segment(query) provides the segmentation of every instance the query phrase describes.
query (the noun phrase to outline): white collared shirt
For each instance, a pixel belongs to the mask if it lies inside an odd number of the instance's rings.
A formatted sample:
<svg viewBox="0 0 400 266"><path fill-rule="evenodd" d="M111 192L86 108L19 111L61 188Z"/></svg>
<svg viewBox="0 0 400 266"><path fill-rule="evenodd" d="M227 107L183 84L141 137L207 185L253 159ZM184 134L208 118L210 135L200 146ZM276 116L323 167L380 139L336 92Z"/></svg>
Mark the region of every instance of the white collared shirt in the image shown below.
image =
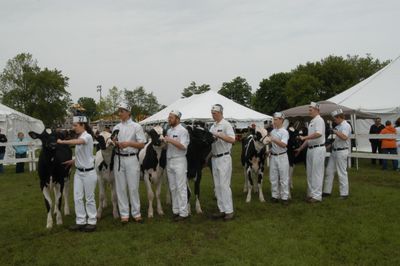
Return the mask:
<svg viewBox="0 0 400 266"><path fill-rule="evenodd" d="M93 145L93 139L91 135L86 132L88 131L84 131L79 137L78 139L83 139L85 143L83 144L76 145L75 150L75 164L76 168L80 168L89 169L94 167Z"/></svg>
<svg viewBox="0 0 400 266"><path fill-rule="evenodd" d="M345 135L345 136L349 137L351 133L351 127L349 123L347 121L343 120L340 124L335 127L335 129ZM333 147L334 149L343 148L349 148L350 146L350 138L346 139L348 140L343 140L337 136L335 136L335 139L333 143Z"/></svg>
<svg viewBox="0 0 400 266"><path fill-rule="evenodd" d="M138 123L132 121L132 119L128 119L127 121L119 123L114 127L113 131L118 130L119 130L118 137L118 142L132 141L141 143L145 143L147 141L146 140L143 129ZM125 148L120 150L121 153L126 154L133 153L137 153L138 149L131 147L127 147Z"/></svg>
<svg viewBox="0 0 400 266"><path fill-rule="evenodd" d="M230 137L235 138L235 134L233 128L227 120L223 119L218 123L216 122L211 126L210 131L212 133L222 133ZM219 138L212 144L212 154L214 155L223 154L231 151L232 145L231 143L226 142Z"/></svg>
<svg viewBox="0 0 400 266"><path fill-rule="evenodd" d="M278 129L276 128L271 131L270 135L276 139L277 139L286 144L288 143L289 135L288 131L284 128L282 127ZM283 153L287 151L287 148L285 147L281 147L275 143L273 141L271 151L272 153L277 154Z"/></svg>
<svg viewBox="0 0 400 266"><path fill-rule="evenodd" d="M185 128L180 124L177 125L177 126L169 128L167 132L167 136L176 140L184 146L186 148L183 150L177 148L177 147L170 143L168 143L167 148L167 159L179 157L184 157L186 156L187 148L190 142L190 139L189 134L186 128Z"/></svg>
<svg viewBox="0 0 400 266"><path fill-rule="evenodd" d="M313 133L317 133L321 134L321 136L315 139L309 139L308 142L308 146L320 145L325 143L325 123L323 119L320 115L318 115L312 119L308 127L308 136L312 135Z"/></svg>

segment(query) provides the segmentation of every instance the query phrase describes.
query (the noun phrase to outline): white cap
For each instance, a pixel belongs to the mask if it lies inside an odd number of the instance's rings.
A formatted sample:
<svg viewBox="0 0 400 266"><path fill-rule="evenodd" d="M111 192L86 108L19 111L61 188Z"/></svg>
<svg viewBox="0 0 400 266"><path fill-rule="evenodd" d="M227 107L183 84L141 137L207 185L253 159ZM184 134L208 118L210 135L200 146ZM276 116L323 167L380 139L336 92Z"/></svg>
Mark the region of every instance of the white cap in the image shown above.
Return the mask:
<svg viewBox="0 0 400 266"><path fill-rule="evenodd" d="M172 110L171 112L170 110L170 114L173 114L179 118L181 118L182 115L180 111L176 110Z"/></svg>
<svg viewBox="0 0 400 266"><path fill-rule="evenodd" d="M343 110L342 109L338 109L334 111L330 114L334 117L338 115L343 114Z"/></svg>
<svg viewBox="0 0 400 266"><path fill-rule="evenodd" d="M123 109L129 112L131 111L128 107L126 103L124 102L123 102L118 105L118 109Z"/></svg>
<svg viewBox="0 0 400 266"><path fill-rule="evenodd" d="M315 102L311 102L309 106L310 107L314 108L319 110L320 108L320 104Z"/></svg>
<svg viewBox="0 0 400 266"><path fill-rule="evenodd" d="M285 114L281 112L275 112L273 115L274 118L278 118L285 119Z"/></svg>
<svg viewBox="0 0 400 266"><path fill-rule="evenodd" d="M88 121L87 117L85 116L74 116L73 119L73 123L87 123Z"/></svg>
<svg viewBox="0 0 400 266"><path fill-rule="evenodd" d="M223 112L223 108L222 105L218 104L214 104L211 109L211 111L214 111L222 113Z"/></svg>

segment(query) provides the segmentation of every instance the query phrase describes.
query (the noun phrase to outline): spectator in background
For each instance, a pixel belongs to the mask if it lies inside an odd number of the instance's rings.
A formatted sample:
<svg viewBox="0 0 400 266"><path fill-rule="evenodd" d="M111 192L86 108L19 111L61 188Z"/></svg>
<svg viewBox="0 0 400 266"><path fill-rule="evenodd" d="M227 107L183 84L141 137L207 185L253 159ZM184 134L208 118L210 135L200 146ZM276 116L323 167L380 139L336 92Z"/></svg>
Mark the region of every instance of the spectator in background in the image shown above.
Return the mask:
<svg viewBox="0 0 400 266"><path fill-rule="evenodd" d="M380 134L381 130L385 128L381 123L381 118L377 117L375 120L375 124L373 124L370 128L369 134ZM372 153L382 153L381 146L381 140L377 139L370 139ZM376 159L372 159L371 162L372 164L376 164ZM382 160L379 160L379 162L382 166Z"/></svg>
<svg viewBox="0 0 400 266"><path fill-rule="evenodd" d="M19 145L17 146L13 146L14 149L16 154L16 159L22 158L26 158L27 157L28 145ZM23 173L24 171L24 167L25 163L23 162L21 162L16 164L16 173ZM28 141L24 138L24 134L21 132L19 132L17 136L18 136L17 140L14 142L24 142Z"/></svg>
<svg viewBox="0 0 400 266"><path fill-rule="evenodd" d="M399 135L400 135L400 117L396 120L395 124L396 134ZM400 154L400 138L398 135L396 140L397 148L397 154ZM400 158L398 161L398 170L400 170Z"/></svg>
<svg viewBox="0 0 400 266"><path fill-rule="evenodd" d="M397 150L396 139L391 138L393 139L382 139L382 145L381 143L382 149L382 153L387 154L397 154ZM392 125L391 121L386 121L385 125L387 126L379 133L382 134L396 134L396 130ZM393 169L397 171L398 165L398 161L396 160L392 160ZM383 159L382 169L385 170L387 169L387 161L389 160Z"/></svg>
<svg viewBox="0 0 400 266"><path fill-rule="evenodd" d="M0 146L0 160L3 160L4 159L6 147L4 146ZM7 141L7 139L5 135L1 133L1 128L0 130L0 143L6 143ZM3 165L1 162L0 167L0 173L3 173L4 172Z"/></svg>

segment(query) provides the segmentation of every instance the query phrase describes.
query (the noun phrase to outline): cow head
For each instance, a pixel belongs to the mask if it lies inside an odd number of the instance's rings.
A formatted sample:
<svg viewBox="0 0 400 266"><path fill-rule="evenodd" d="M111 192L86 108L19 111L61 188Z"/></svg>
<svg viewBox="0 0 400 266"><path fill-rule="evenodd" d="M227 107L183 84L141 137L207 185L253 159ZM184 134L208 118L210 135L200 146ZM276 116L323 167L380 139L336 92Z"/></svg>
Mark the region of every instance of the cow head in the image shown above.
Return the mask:
<svg viewBox="0 0 400 266"><path fill-rule="evenodd" d="M215 139L212 133L200 126L194 125L196 126L188 126L186 127L188 131L190 138L190 143L200 145L212 146L211 145L215 140Z"/></svg>
<svg viewBox="0 0 400 266"><path fill-rule="evenodd" d="M149 137L150 136L152 144L155 146L162 146L164 138L164 131L162 127L160 126L155 126L155 127L151 129L148 133Z"/></svg>
<svg viewBox="0 0 400 266"><path fill-rule="evenodd" d="M54 152L56 149L57 145L57 141L58 137L56 132L53 130L49 128L46 128L41 134L31 131L28 133L31 138L34 139L40 139L42 143L42 148L47 151Z"/></svg>
<svg viewBox="0 0 400 266"><path fill-rule="evenodd" d="M96 141L99 143L99 146L101 150L103 150L107 149L111 144L113 147L114 143L112 139L113 139L113 135L110 133L106 131L102 131L101 133L97 133L95 136Z"/></svg>
<svg viewBox="0 0 400 266"><path fill-rule="evenodd" d="M257 126L254 130L254 139L259 142L260 142L265 145L269 144L271 141L270 137L268 135L268 131L266 129Z"/></svg>

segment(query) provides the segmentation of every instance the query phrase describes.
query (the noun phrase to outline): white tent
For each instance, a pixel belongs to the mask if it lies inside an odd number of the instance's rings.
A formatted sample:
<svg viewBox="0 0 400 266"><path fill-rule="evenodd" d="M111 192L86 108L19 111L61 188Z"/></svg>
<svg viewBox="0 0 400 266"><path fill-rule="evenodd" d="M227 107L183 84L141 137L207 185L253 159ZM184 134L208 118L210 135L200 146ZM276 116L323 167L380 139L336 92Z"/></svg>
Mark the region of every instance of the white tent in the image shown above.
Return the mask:
<svg viewBox="0 0 400 266"><path fill-rule="evenodd" d="M0 127L2 134L6 135L9 142L16 141L18 132L23 132L27 138L29 131L42 132L44 129L44 125L42 121L31 117L15 110L0 103ZM5 153L10 156L13 156L13 150L8 148Z"/></svg>
<svg viewBox="0 0 400 266"><path fill-rule="evenodd" d="M245 128L251 124L254 123L260 126L263 126L264 121L273 119L270 116L263 114L241 105L221 95L214 91L210 90L202 94L192 95L191 97L179 99L164 109L140 122L141 125L156 124L166 122L170 111L175 109L180 111L182 113L181 122L190 121L198 121L209 122L213 121L211 115L211 106L214 104L221 104L224 109L224 118L235 124L236 128Z"/></svg>
<svg viewBox="0 0 400 266"><path fill-rule="evenodd" d="M400 115L400 56L389 64L368 78L364 80L345 91L327 100L329 101L361 111L373 114L382 118L383 123L387 120L395 121ZM371 120L357 120L357 125L356 123L358 133L362 133L368 134L370 126L374 122ZM367 139L358 140L358 147L362 150L369 150L369 144Z"/></svg>

